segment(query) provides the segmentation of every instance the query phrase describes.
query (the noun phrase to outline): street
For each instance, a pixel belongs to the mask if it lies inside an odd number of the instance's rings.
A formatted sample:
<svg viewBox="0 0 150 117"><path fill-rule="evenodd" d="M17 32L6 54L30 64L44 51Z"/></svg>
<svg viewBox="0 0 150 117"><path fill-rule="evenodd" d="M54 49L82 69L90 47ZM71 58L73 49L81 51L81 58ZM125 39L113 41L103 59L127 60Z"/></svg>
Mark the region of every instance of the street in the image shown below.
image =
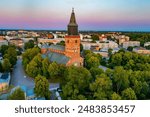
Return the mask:
<svg viewBox="0 0 150 117"><path fill-rule="evenodd" d="M16 65L15 66L11 75L11 83L10 84L14 86L26 86L28 88L33 88L34 87L34 83L33 79L32 79L27 76L26 75L23 68L22 63L22 59L19 58L17 61Z"/></svg>
<svg viewBox="0 0 150 117"><path fill-rule="evenodd" d="M16 65L15 66L11 75L11 83L10 84L14 86L25 86L29 89L34 87L34 80L26 75L23 68L22 63L22 59L19 58L17 61ZM55 89L59 88L59 83L50 83L49 89L52 90L57 90Z"/></svg>

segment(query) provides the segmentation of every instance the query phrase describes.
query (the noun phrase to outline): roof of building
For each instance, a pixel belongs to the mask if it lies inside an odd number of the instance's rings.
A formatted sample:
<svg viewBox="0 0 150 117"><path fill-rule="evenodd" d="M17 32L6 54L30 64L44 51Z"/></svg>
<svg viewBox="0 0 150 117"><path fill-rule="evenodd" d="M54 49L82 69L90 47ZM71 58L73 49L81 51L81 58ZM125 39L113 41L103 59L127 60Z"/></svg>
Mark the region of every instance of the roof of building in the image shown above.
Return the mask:
<svg viewBox="0 0 150 117"><path fill-rule="evenodd" d="M72 11L69 24L67 25L72 26L77 26L75 15L74 10L73 8Z"/></svg>
<svg viewBox="0 0 150 117"><path fill-rule="evenodd" d="M47 54L43 54L42 57L44 58L48 57L49 61L53 62L57 62L59 64L65 64L66 65L70 58L62 54L53 52L48 52Z"/></svg>
<svg viewBox="0 0 150 117"><path fill-rule="evenodd" d="M53 44L48 47L51 49L60 50L64 51L65 49L65 47L60 45L55 45Z"/></svg>
<svg viewBox="0 0 150 117"><path fill-rule="evenodd" d="M138 47L134 48L134 50L148 50L145 48L141 47Z"/></svg>
<svg viewBox="0 0 150 117"><path fill-rule="evenodd" d="M61 45L55 45L53 44L49 46L48 44L44 44L40 47L43 48L49 49L47 48L57 50L65 51L65 47Z"/></svg>
<svg viewBox="0 0 150 117"><path fill-rule="evenodd" d="M11 74L7 73L3 73L0 78L0 83L9 83L10 79L10 76L9 75Z"/></svg>
<svg viewBox="0 0 150 117"><path fill-rule="evenodd" d="M6 79L8 78L9 74L8 73L4 73L1 77L1 79L7 80Z"/></svg>
<svg viewBox="0 0 150 117"><path fill-rule="evenodd" d="M40 47L43 48L49 48L49 45L48 44L44 44Z"/></svg>
<svg viewBox="0 0 150 117"><path fill-rule="evenodd" d="M27 91L27 87L25 86L20 86L21 90L25 92Z"/></svg>

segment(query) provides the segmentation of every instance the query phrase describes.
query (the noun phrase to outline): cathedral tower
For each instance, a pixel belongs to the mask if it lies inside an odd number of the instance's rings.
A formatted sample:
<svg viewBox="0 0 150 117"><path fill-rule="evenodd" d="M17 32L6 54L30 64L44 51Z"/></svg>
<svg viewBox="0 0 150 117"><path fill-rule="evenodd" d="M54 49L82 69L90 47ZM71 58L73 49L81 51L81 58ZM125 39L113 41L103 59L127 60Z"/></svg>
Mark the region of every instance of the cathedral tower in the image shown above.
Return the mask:
<svg viewBox="0 0 150 117"><path fill-rule="evenodd" d="M74 9L72 9L72 11L69 24L68 25L68 34L69 35L65 36L65 51L67 56L71 57L76 56L80 57L80 36L78 34L78 25L77 25L75 16Z"/></svg>

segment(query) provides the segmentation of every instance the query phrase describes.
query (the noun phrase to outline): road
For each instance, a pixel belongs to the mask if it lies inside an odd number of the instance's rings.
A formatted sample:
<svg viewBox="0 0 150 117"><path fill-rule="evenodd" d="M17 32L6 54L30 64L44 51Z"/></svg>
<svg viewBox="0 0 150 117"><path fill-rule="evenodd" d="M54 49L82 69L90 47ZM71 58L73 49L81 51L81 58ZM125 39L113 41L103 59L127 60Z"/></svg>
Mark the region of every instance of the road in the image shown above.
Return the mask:
<svg viewBox="0 0 150 117"><path fill-rule="evenodd" d="M22 59L19 58L17 61L16 65L15 66L11 75L11 83L10 84L14 86L25 86L29 89L34 87L34 80L26 75L23 68L22 63ZM49 89L52 90L59 88L59 83L50 83Z"/></svg>
<svg viewBox="0 0 150 117"><path fill-rule="evenodd" d="M26 75L23 68L22 63L22 59L19 58L17 61L16 65L15 66L11 75L11 85L16 86L26 86L28 88L33 88L34 87L34 83L33 79L30 78L26 76Z"/></svg>

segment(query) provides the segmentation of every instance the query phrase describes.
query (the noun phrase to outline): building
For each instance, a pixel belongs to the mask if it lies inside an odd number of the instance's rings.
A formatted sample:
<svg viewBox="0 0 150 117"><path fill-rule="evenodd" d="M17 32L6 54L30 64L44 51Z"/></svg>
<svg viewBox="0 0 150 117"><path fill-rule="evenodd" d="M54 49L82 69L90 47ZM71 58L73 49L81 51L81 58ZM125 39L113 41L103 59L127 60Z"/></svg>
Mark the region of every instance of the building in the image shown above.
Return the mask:
<svg viewBox="0 0 150 117"><path fill-rule="evenodd" d="M62 42L60 41L64 41L64 38L59 38L51 39L39 38L38 39L38 43L43 44L47 43L51 43L56 44Z"/></svg>
<svg viewBox="0 0 150 117"><path fill-rule="evenodd" d="M144 47L149 46L150 46L150 42L146 42L145 44L144 42Z"/></svg>
<svg viewBox="0 0 150 117"><path fill-rule="evenodd" d="M77 66L83 66L83 59L84 58L80 57L80 37L78 33L78 24L77 26L74 10L73 8L71 15L70 21L68 25L68 35L65 36L65 46L56 45L52 45L44 47L41 48L42 56L43 58L48 57L51 62L56 62L60 64L64 64L68 66L72 65Z"/></svg>
<svg viewBox="0 0 150 117"><path fill-rule="evenodd" d="M140 47L140 41L126 41L128 42L123 42L123 48L127 49L129 46L134 47Z"/></svg>
<svg viewBox="0 0 150 117"><path fill-rule="evenodd" d="M8 45L8 41L6 40L0 40L0 46L4 45Z"/></svg>
<svg viewBox="0 0 150 117"><path fill-rule="evenodd" d="M99 37L99 41L102 42L106 42L107 40L107 36L103 34L100 36Z"/></svg>
<svg viewBox="0 0 150 117"><path fill-rule="evenodd" d="M137 47L133 49L133 52L135 52L139 54L150 55L150 50L148 50L142 47Z"/></svg>
<svg viewBox="0 0 150 117"><path fill-rule="evenodd" d="M4 40L5 36L1 36L0 34L0 40Z"/></svg>
<svg viewBox="0 0 150 117"><path fill-rule="evenodd" d="M96 50L98 50L104 48L108 48L106 49L112 48L110 49L118 48L118 44L117 43L113 41L109 41L101 43L98 41L97 43L83 42L81 42L83 46L83 49L86 50L90 50L94 48L96 48Z"/></svg>
<svg viewBox="0 0 150 117"><path fill-rule="evenodd" d="M99 48L109 48L113 49L114 48L118 48L118 44L116 42L112 41L108 41L104 43L99 43L98 41Z"/></svg>
<svg viewBox="0 0 150 117"><path fill-rule="evenodd" d="M53 39L54 37L55 36L51 33L48 33L47 35L48 39Z"/></svg>
<svg viewBox="0 0 150 117"><path fill-rule="evenodd" d="M34 38L21 38L25 44L26 43L29 42L31 40L35 41L34 40Z"/></svg>
<svg viewBox="0 0 150 117"><path fill-rule="evenodd" d="M24 43L22 39L10 39L9 42L9 44L16 45L14 46L21 47L22 48L24 44Z"/></svg>
<svg viewBox="0 0 150 117"><path fill-rule="evenodd" d="M0 73L0 91L6 90L9 86L10 80L10 73L2 73L4 74Z"/></svg>
<svg viewBox="0 0 150 117"><path fill-rule="evenodd" d="M103 58L108 58L109 56L108 57L108 52L98 51L92 51L96 54L100 54Z"/></svg>
<svg viewBox="0 0 150 117"><path fill-rule="evenodd" d="M118 39L119 43L119 45L121 45L125 42L128 42L130 39L130 37L124 35L120 35Z"/></svg>

